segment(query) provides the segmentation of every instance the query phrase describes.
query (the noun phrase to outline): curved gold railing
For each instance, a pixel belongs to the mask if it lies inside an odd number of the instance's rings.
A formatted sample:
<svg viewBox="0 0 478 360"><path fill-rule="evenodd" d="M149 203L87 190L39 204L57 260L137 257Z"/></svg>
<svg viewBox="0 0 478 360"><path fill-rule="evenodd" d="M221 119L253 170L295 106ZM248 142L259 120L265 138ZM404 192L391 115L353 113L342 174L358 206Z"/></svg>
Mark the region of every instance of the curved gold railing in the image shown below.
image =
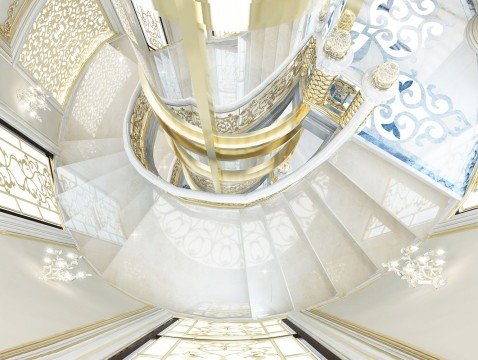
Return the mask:
<svg viewBox="0 0 478 360"><path fill-rule="evenodd" d="M300 79L309 74L314 67L316 56L316 42L315 37L311 37L303 45L293 58L285 61L286 66L277 74L274 74L274 79L270 81L268 85L261 89L256 95L254 90L252 97L248 96L245 103L241 102L227 111L220 111L215 113L215 128L218 133L237 133L246 131L258 123L293 90L295 86L299 83ZM199 128L201 126L197 109L195 102L186 103L177 105L172 102L165 99L161 99L166 105L174 116L184 122Z"/></svg>
<svg viewBox="0 0 478 360"><path fill-rule="evenodd" d="M219 161L255 160L246 168L238 170L222 169L220 175L220 190L226 195L239 191L244 192L259 184L279 166L290 157L298 142L302 131L302 122L312 107L335 120L345 129L350 122L356 123L356 114L361 112L363 117L357 127L361 124L373 107L368 107L368 111L363 114L364 100L358 88L339 76L325 77L321 70L315 69L309 79L310 67L294 65L289 67L295 71L289 73L296 74L298 80L294 83L308 84L304 93L304 102L294 109L290 115L259 130L236 134L212 132L215 153ZM176 167L175 181L177 182L181 170L192 190L217 191L211 180L213 175L210 166L199 159L208 157L206 142L201 128L177 118L168 105L163 103L153 90L147 78L140 68L140 79L144 93L143 101L136 101L147 108L149 102L149 115L153 111L181 165ZM132 120L130 135L130 141L136 156L146 168L144 152L144 126L137 125L138 131L134 130L134 121ZM349 103L336 103L331 91L332 85L352 99ZM144 117L146 110L138 111L132 113ZM274 187L282 182L280 180L267 187ZM196 201L184 195L183 200ZM253 191L261 193L263 189Z"/></svg>
<svg viewBox="0 0 478 360"><path fill-rule="evenodd" d="M126 153L132 164L143 177L159 189L184 202L200 205L216 207L235 208L242 208L255 205L272 197L279 194L303 179L307 175L329 159L342 144L349 140L350 137L354 135L356 130L362 123L364 119L369 113L373 104L368 104L366 101L346 126L325 146L323 150L315 155L306 163L289 175L266 187L258 189L252 192L241 194L235 194L224 191L224 193L218 194L213 194L203 191L196 191L182 188L172 184L151 172L142 166L141 162L137 159L129 143L129 117L125 117L124 130L124 137ZM180 170L181 166L177 166L176 173Z"/></svg>
<svg viewBox="0 0 478 360"><path fill-rule="evenodd" d="M247 183L239 185L245 188L252 187L271 172L291 155L300 138L302 121L308 113L310 109L309 105L303 103L295 109L291 115L262 129L242 134L227 134L213 133L212 137L214 145L214 149L217 159L223 161L238 161L266 156L270 156L270 158L241 170L221 170L219 175L221 183L225 183L220 189L228 192L237 187L239 183ZM163 130L169 137L169 142L177 157L183 165L183 172L189 174L189 183L191 187L211 191L208 181L203 180L213 178L210 166L196 159L188 151L203 157L207 157L208 153L203 131L199 128L176 118L169 110L167 106L161 102L144 75L140 69L140 78L144 93L152 107Z"/></svg>
<svg viewBox="0 0 478 360"><path fill-rule="evenodd" d="M130 139L130 143L135 155L144 167L148 169L146 154L145 139L146 131L152 111L147 99L143 92L140 92L134 104L131 116L130 125L130 131L129 135Z"/></svg>

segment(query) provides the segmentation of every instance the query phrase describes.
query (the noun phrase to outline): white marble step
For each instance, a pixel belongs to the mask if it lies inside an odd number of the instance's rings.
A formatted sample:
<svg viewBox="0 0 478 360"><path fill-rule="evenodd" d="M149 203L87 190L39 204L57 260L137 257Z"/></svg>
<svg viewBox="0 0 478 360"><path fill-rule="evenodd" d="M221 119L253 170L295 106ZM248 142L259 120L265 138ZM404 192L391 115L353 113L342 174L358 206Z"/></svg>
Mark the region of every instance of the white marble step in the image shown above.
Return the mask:
<svg viewBox="0 0 478 360"><path fill-rule="evenodd" d="M59 166L56 170L58 181L59 181L60 189L63 192L81 183L95 179L130 164L126 154L124 151L120 151L120 152L82 161L67 165Z"/></svg>
<svg viewBox="0 0 478 360"><path fill-rule="evenodd" d="M86 160L119 152L123 150L124 146L122 138L108 138L104 139L94 139L71 141L63 141L60 145L61 151L60 155L62 163L66 165Z"/></svg>
<svg viewBox="0 0 478 360"><path fill-rule="evenodd" d="M312 194L312 189L302 188L296 188L291 191L286 193L291 208L305 235L309 240L322 263L338 294L342 295L350 291L368 279L376 272L376 268L355 241L335 218L328 208L316 200Z"/></svg>
<svg viewBox="0 0 478 360"><path fill-rule="evenodd" d="M112 243L95 237L74 231L70 231L78 245L80 252L94 267L101 275L109 265L121 248L121 245Z"/></svg>
<svg viewBox="0 0 478 360"><path fill-rule="evenodd" d="M151 184L145 179L141 176L133 166L129 166L128 170L125 176L116 178L111 188L106 191L109 197L117 201L121 208L126 207L145 187L150 188Z"/></svg>
<svg viewBox="0 0 478 360"><path fill-rule="evenodd" d="M423 239L428 235L437 219L441 217L448 204L449 198L437 190L381 158L359 145L349 141L328 161L378 204L413 232L418 237Z"/></svg>
<svg viewBox="0 0 478 360"><path fill-rule="evenodd" d="M294 309L304 309L331 298L337 294L320 260L308 240L304 235L293 215L283 195L279 195L275 198L262 205L265 215L265 222L283 272L292 301Z"/></svg>
<svg viewBox="0 0 478 360"><path fill-rule="evenodd" d="M123 230L126 238L128 238L135 230L138 225L154 204L159 195L152 186L145 185L143 189L134 197L132 199L129 204L121 209L120 217Z"/></svg>
<svg viewBox="0 0 478 360"><path fill-rule="evenodd" d="M381 269L381 263L397 257L401 248L409 245L415 241L416 237L411 231L382 208L358 187L330 164L325 164L307 178L317 194L346 229L376 266Z"/></svg>
<svg viewBox="0 0 478 360"><path fill-rule="evenodd" d="M264 215L260 206L241 210L240 225L241 241L244 247L245 269L246 273L252 317L264 317L276 314L286 313L293 309L291 297L289 292L276 248L274 245L264 220Z"/></svg>
<svg viewBox="0 0 478 360"><path fill-rule="evenodd" d="M187 313L202 316L251 317L247 279L244 267L244 257L239 226L230 226L236 221L229 212L228 217L220 213L199 211L194 208L170 199L164 193L155 202L105 271L104 276L107 280L138 297L163 306L178 313Z"/></svg>
<svg viewBox="0 0 478 360"><path fill-rule="evenodd" d="M125 183L117 180L122 178L127 179L124 175L131 172L131 165L126 165L121 168L115 170L109 173L92 180L84 182L65 191L60 193L57 195L65 214L65 220L70 219L86 209L97 205L97 203L101 203L101 199L108 199L108 202L119 201L110 195L120 187L124 188L123 191L128 188L123 184ZM128 202L131 200L127 193L123 193L123 199Z"/></svg>

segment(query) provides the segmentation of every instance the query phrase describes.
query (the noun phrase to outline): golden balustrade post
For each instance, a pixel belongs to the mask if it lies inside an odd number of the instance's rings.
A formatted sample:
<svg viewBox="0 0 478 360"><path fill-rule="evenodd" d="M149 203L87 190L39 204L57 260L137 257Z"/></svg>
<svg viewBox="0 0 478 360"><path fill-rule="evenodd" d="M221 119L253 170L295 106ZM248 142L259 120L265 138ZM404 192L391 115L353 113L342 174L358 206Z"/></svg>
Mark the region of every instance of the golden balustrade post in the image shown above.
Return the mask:
<svg viewBox="0 0 478 360"><path fill-rule="evenodd" d="M311 105L315 107L319 107L323 106L328 93L330 87L334 81L336 77L335 75L327 75L319 69L315 69L311 79L307 88L304 95L304 101Z"/></svg>

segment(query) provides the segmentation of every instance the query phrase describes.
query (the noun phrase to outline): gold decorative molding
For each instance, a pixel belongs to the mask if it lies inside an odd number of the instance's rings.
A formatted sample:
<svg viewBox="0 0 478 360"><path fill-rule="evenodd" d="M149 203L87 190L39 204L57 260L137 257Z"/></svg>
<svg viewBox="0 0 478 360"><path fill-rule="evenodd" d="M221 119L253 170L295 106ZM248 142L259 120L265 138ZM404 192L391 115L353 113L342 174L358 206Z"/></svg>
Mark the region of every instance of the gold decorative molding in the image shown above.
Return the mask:
<svg viewBox="0 0 478 360"><path fill-rule="evenodd" d="M302 121L310 110L310 106L302 102L289 116L274 123L266 128L242 134L213 134L215 149L219 159L226 160L230 160L247 156L254 157L266 153L283 144L287 141L294 135L293 130L298 131ZM182 146L189 150L203 155L206 153L204 140L200 129L176 119L162 103L153 92L149 83L144 75L140 70L140 77L144 92L150 104L157 115L157 119L160 123L164 131Z"/></svg>
<svg viewBox="0 0 478 360"><path fill-rule="evenodd" d="M142 91L141 91L138 96L134 105L130 121L130 143L133 151L135 155L145 168L149 168L148 167L145 150L145 134L149 121L150 117L152 113L152 109L146 97Z"/></svg>
<svg viewBox="0 0 478 360"><path fill-rule="evenodd" d="M13 0L7 10L7 16L5 20L0 25L0 35L4 40L8 44L10 44L21 18L23 17L25 10L30 4L33 0Z"/></svg>
<svg viewBox="0 0 478 360"><path fill-rule="evenodd" d="M74 337L102 327L134 316L155 309L151 304L138 309L120 314L116 316L109 318L74 329L65 331L45 338L20 345L15 347L0 351L0 359L7 359L34 351ZM74 343L68 345L71 346L98 335L97 333L77 341Z"/></svg>
<svg viewBox="0 0 478 360"><path fill-rule="evenodd" d="M242 181L242 182L227 184L229 183L221 183L222 193L229 194L239 193L243 192L247 190L256 184L260 179L251 179L253 180ZM211 180L206 177L196 174L188 170L190 178L199 189L210 192L214 191L213 185Z"/></svg>
<svg viewBox="0 0 478 360"><path fill-rule="evenodd" d="M304 101L316 109L326 113L342 127L345 127L363 103L364 100L359 90L351 84L337 76L327 75L317 68L313 75L308 87L305 92ZM350 104L348 102L350 98Z"/></svg>
<svg viewBox="0 0 478 360"><path fill-rule="evenodd" d="M383 334L361 326L352 322L348 321L314 308L306 311L315 317L331 322L341 327L345 328L372 340L410 356L415 359L424 360L439 360L443 359L439 357L419 348Z"/></svg>
<svg viewBox="0 0 478 360"><path fill-rule="evenodd" d="M20 64L62 105L66 103L69 93L84 65L100 46L115 35L108 21L98 0L48 0L33 25L32 29L25 42L19 60Z"/></svg>
<svg viewBox="0 0 478 360"><path fill-rule="evenodd" d="M180 186L179 180L180 182L180 176L182 171L182 167L180 162L177 158L174 163L170 178L169 177L169 182L174 185L176 186Z"/></svg>
<svg viewBox="0 0 478 360"><path fill-rule="evenodd" d="M339 122L339 123L341 127L345 127L350 121L362 104L363 102L363 98L360 92L358 92L355 96L351 103L348 107L344 114L340 117Z"/></svg>
<svg viewBox="0 0 478 360"><path fill-rule="evenodd" d="M286 68L278 75L276 79L259 94L245 105L231 112L227 113L215 114L215 129L217 133L224 134L231 134L244 132L262 120L277 104L281 102L290 91L295 87L302 77L307 77L315 66L316 52L316 40L313 36ZM175 117L196 127L200 128L199 114L194 106L189 105L187 106L167 106L168 108Z"/></svg>
<svg viewBox="0 0 478 360"><path fill-rule="evenodd" d="M282 193L293 186L297 183L294 183L285 187L277 192L259 199L248 203L219 203L202 200L194 200L189 198L177 197L184 202L196 205L206 206L215 208L234 209L242 209L255 206L262 203L267 201Z"/></svg>

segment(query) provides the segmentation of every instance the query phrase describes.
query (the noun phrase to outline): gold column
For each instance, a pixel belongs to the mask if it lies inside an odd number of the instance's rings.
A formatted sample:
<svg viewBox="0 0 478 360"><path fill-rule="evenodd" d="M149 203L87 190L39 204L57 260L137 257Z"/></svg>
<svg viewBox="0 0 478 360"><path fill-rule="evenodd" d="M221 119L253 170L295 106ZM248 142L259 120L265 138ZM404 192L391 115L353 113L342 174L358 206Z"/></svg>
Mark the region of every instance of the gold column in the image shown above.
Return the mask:
<svg viewBox="0 0 478 360"><path fill-rule="evenodd" d="M175 0L176 6L181 15L178 19L182 31L185 50L191 76L192 85L198 108L198 112L205 144L213 184L216 193L221 193L221 180L222 174L220 166L217 160L214 141L215 117L214 106L212 96L212 89L209 74L209 67L206 44L207 36L205 24L201 7L199 3L188 0Z"/></svg>

